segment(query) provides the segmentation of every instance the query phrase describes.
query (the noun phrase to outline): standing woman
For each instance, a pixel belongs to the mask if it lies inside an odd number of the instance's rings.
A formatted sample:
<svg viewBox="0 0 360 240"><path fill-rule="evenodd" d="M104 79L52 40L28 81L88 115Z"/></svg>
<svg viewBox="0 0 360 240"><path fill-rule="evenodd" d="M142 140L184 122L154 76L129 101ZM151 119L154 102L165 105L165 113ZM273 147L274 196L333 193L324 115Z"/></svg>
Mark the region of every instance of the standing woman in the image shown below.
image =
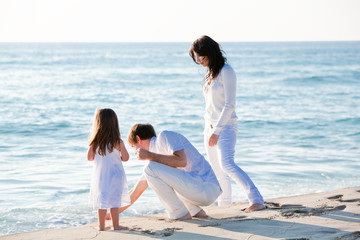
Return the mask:
<svg viewBox="0 0 360 240"><path fill-rule="evenodd" d="M223 192L218 199L218 205L223 206L231 204L231 185L229 175L239 184L246 193L250 206L245 210L248 212L259 210L265 208L263 199L257 188L246 173L234 163L234 159L235 147L238 129L237 128L237 117L235 112L236 92L236 76L234 70L227 63L219 44L207 36L203 36L193 42L189 53L195 63L207 68L207 73L203 81L203 91L205 98L206 106L205 119L204 142L207 154L210 162L221 186Z"/></svg>

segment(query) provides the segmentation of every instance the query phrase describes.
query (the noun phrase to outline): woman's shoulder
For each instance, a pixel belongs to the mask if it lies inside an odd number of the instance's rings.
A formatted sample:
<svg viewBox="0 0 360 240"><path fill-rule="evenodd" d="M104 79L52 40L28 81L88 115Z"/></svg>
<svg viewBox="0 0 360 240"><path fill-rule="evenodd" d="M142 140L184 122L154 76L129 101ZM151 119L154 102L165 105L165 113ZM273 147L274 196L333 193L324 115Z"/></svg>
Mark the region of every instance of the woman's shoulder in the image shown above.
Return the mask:
<svg viewBox="0 0 360 240"><path fill-rule="evenodd" d="M221 70L220 73L223 77L235 77L235 72L231 66L227 64L225 64Z"/></svg>
<svg viewBox="0 0 360 240"><path fill-rule="evenodd" d="M224 65L221 70L222 71L227 72L232 71L230 72L234 72L233 68L228 64L224 64Z"/></svg>

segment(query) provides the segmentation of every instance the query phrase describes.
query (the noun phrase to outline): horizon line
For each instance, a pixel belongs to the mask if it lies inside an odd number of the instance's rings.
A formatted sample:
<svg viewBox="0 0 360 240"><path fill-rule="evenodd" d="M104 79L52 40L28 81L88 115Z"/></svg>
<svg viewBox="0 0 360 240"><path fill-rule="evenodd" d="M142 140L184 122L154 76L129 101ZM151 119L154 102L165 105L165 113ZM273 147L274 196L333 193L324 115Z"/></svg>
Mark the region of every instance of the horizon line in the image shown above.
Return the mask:
<svg viewBox="0 0 360 240"><path fill-rule="evenodd" d="M0 41L0 44L9 43L79 43L83 44L86 43L190 43L194 41ZM246 41L217 41L220 43L288 43L315 42L360 42L360 38L359 40L268 40Z"/></svg>

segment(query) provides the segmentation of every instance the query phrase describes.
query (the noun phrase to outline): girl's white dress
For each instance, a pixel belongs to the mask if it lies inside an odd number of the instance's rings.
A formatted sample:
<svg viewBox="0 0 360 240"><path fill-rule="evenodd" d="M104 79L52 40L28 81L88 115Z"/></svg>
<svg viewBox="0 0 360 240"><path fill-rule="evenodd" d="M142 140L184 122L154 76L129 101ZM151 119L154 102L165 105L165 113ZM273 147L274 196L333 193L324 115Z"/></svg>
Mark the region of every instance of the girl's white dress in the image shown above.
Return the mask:
<svg viewBox="0 0 360 240"><path fill-rule="evenodd" d="M97 148L96 153L94 159L93 172L90 193L89 206L93 207L93 209L106 209L111 208L122 207L130 204L130 200L127 181L125 173L121 159L121 152L114 148L111 154L107 148L106 156L99 155Z"/></svg>

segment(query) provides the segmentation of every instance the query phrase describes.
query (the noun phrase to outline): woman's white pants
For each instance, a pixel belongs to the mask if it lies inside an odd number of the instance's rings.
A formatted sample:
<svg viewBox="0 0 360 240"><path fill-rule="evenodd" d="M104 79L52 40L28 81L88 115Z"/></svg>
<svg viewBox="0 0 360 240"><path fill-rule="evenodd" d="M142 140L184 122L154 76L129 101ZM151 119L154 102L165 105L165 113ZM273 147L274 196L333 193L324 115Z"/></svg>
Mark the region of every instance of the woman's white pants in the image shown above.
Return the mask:
<svg viewBox="0 0 360 240"><path fill-rule="evenodd" d="M218 206L224 206L232 203L231 196L231 184L229 176L244 190L250 203L255 204L257 203L262 204L264 203L263 199L257 188L247 174L239 167L235 164L234 159L235 147L238 129L237 126L237 122L231 123L225 126L220 133L217 145L213 147L209 147L209 139L212 133L212 126L208 122L205 127L204 136L204 141L205 147L209 161L216 175L222 189L223 193L218 197Z"/></svg>
<svg viewBox="0 0 360 240"><path fill-rule="evenodd" d="M144 172L149 186L153 189L164 206L168 214L169 219L177 219L185 216L188 212L193 216L202 210L201 206L207 206L213 203L221 193L221 189L218 185L211 183L202 181L200 177L193 177L190 173L180 169L170 167L166 165L151 161L145 168Z"/></svg>

